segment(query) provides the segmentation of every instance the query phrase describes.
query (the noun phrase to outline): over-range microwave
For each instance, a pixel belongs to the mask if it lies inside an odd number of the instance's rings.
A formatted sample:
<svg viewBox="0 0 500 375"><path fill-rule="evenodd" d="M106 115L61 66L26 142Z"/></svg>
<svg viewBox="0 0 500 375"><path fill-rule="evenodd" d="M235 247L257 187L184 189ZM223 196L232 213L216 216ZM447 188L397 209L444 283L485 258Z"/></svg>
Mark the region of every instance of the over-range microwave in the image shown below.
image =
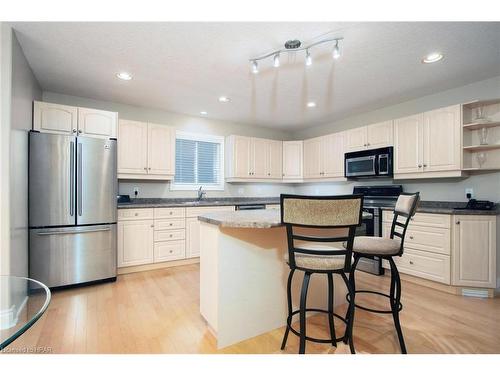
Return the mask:
<svg viewBox="0 0 500 375"><path fill-rule="evenodd" d="M385 147L376 149L345 153L345 177L350 178L387 177L393 177L393 147Z"/></svg>

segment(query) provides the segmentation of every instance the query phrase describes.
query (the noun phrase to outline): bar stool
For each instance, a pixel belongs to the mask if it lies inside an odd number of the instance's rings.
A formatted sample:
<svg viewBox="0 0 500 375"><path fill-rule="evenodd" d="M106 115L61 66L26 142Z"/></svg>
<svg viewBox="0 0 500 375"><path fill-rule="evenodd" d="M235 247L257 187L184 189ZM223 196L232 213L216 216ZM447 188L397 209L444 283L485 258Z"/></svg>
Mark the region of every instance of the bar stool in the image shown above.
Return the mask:
<svg viewBox="0 0 500 375"><path fill-rule="evenodd" d="M355 295L362 293L374 294L386 297L390 302L391 310L378 310L359 305L355 303L355 307L374 313L385 314L392 314L402 353L406 354L407 352L400 323L399 314L403 307L400 301L401 297L401 282L398 270L393 258L395 256L402 256L404 248L404 241L408 225L412 217L415 213L419 200L419 192L411 194L405 193L401 193L396 203L389 238L360 236L355 238L353 248L354 256L354 260L349 277L349 282ZM355 281L355 271L360 258L365 256L375 256L386 260L390 263L391 275L390 290L389 294L370 290L356 290ZM354 313L349 313L345 316L347 320L354 319ZM346 296L347 301L352 305L352 299L349 293ZM347 338L352 343L352 337L344 337L344 342L347 342ZM354 322L351 320L350 325L352 326ZM352 329L347 333L352 334Z"/></svg>
<svg viewBox="0 0 500 375"><path fill-rule="evenodd" d="M352 249L356 227L362 223L363 195L329 196L312 196L286 195L282 194L280 199L281 209L281 222L285 225L287 233L288 251L285 257L290 269L287 285L287 294L288 310L287 325L280 350L285 348L289 331L300 337L299 354L305 353L306 340L322 343L329 343L334 346L345 337L353 337L348 333L353 327L349 324L353 319L344 318L334 313L334 294L333 273L341 276L351 295L350 312L354 313L354 290L350 286L346 273L351 269ZM328 310L306 307L307 295L310 277L313 273L326 274L328 282ZM322 339L306 336L306 312L311 312L327 313L331 339ZM292 279L296 270L304 271L300 301L300 309L293 311L291 289ZM346 332L343 337L337 339L335 334L334 317L338 318L346 323ZM299 314L300 320L300 331L295 330L292 326L292 318L295 314ZM315 235L305 234L302 228L308 228L313 231ZM351 353L355 352L351 338L349 342ZM344 240L347 244L345 248L341 245Z"/></svg>

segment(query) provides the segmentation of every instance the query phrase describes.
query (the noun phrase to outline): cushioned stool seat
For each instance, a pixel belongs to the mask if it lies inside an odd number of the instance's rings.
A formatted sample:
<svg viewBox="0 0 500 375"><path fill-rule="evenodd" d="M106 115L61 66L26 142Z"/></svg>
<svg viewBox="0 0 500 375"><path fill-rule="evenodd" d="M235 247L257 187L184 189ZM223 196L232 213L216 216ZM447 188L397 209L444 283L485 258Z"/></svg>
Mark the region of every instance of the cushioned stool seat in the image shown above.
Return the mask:
<svg viewBox="0 0 500 375"><path fill-rule="evenodd" d="M344 268L345 262L345 256L327 256L315 255L299 254L299 253L295 255L295 262L296 266L300 268L304 268L316 270L339 270ZM288 253L286 253L284 258L287 264L289 260L288 257Z"/></svg>
<svg viewBox="0 0 500 375"><path fill-rule="evenodd" d="M358 253L372 255L393 255L397 254L400 250L401 243L400 239L396 238L392 239L388 238L378 237L358 236L360 237L355 237L353 247L353 251Z"/></svg>

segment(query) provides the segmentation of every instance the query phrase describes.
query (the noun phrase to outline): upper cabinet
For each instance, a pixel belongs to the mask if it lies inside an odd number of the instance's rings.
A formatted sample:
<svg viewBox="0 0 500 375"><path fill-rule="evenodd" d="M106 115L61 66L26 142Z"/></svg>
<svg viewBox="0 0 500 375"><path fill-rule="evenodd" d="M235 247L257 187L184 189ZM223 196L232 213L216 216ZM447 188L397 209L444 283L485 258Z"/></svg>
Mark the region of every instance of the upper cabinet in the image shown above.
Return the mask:
<svg viewBox="0 0 500 375"><path fill-rule="evenodd" d="M175 129L168 126L134 121L126 120L120 120L118 131L118 177L124 179L161 179L168 180L172 179L175 173Z"/></svg>
<svg viewBox="0 0 500 375"><path fill-rule="evenodd" d="M393 144L393 122L392 120L348 130L345 137L345 152L350 152L392 146Z"/></svg>
<svg viewBox="0 0 500 375"><path fill-rule="evenodd" d="M304 179L344 179L344 152L346 133L340 132L306 140L305 139L303 147L304 155Z"/></svg>
<svg viewBox="0 0 500 375"><path fill-rule="evenodd" d="M456 105L398 119L394 121L394 170L395 178L417 178L440 177L449 177L461 175L461 117L460 106Z"/></svg>
<svg viewBox="0 0 500 375"><path fill-rule="evenodd" d="M114 112L105 111L86 108L78 108L78 131L79 135L107 138L117 138L117 124L118 114Z"/></svg>
<svg viewBox="0 0 500 375"><path fill-rule="evenodd" d="M282 163L283 155L282 146L283 142L273 140L232 135L227 138L226 147L226 177L229 181L248 180L282 180Z"/></svg>
<svg viewBox="0 0 500 375"><path fill-rule="evenodd" d="M303 178L303 141L283 141L283 169L282 173L283 177L283 180L290 181L295 181L300 182Z"/></svg>
<svg viewBox="0 0 500 375"><path fill-rule="evenodd" d="M35 101L34 104L33 130L44 132L57 134L76 135L101 138L116 138L117 130L117 122L118 114L114 112L105 111L93 109L76 107L50 103Z"/></svg>

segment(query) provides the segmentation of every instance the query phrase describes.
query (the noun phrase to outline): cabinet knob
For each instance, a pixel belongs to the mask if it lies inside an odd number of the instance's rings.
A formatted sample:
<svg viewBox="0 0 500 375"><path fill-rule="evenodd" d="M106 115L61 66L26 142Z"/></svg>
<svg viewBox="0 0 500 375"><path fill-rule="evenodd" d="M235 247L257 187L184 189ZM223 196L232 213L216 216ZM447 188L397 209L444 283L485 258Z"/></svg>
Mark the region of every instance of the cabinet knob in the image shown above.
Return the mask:
<svg viewBox="0 0 500 375"><path fill-rule="evenodd" d="M456 224L459 225L460 223L459 219L457 222L456 220Z"/></svg>
<svg viewBox="0 0 500 375"><path fill-rule="evenodd" d="M169 253L173 253L173 250L170 250Z"/></svg>
<svg viewBox="0 0 500 375"><path fill-rule="evenodd" d="M171 238L174 236L171 234L168 236Z"/></svg>
<svg viewBox="0 0 500 375"><path fill-rule="evenodd" d="M151 167L149 167L148 170L151 170Z"/></svg>
<svg viewBox="0 0 500 375"><path fill-rule="evenodd" d="M147 167L144 167L144 170L147 170Z"/></svg>
<svg viewBox="0 0 500 375"><path fill-rule="evenodd" d="M409 263L411 265L415 264L413 262L413 261L410 260Z"/></svg>
<svg viewBox="0 0 500 375"><path fill-rule="evenodd" d="M419 163L418 168L422 168L422 165L420 164Z"/></svg>
<svg viewBox="0 0 500 375"><path fill-rule="evenodd" d="M154 228L154 224L153 225L152 223L151 228Z"/></svg>
<svg viewBox="0 0 500 375"><path fill-rule="evenodd" d="M409 236L410 239L414 239L414 237L413 236Z"/></svg>
<svg viewBox="0 0 500 375"><path fill-rule="evenodd" d="M134 216L138 216L140 214L136 213L135 212Z"/></svg>
<svg viewBox="0 0 500 375"><path fill-rule="evenodd" d="M272 174L268 173L268 177L269 176Z"/></svg>
<svg viewBox="0 0 500 375"><path fill-rule="evenodd" d="M172 226L173 224L174 223L169 223L169 226Z"/></svg>
<svg viewBox="0 0 500 375"><path fill-rule="evenodd" d="M81 134L82 134L82 130L78 130L78 133Z"/></svg>
<svg viewBox="0 0 500 375"><path fill-rule="evenodd" d="M424 169L426 166L427 168L427 164L423 164Z"/></svg>
<svg viewBox="0 0 500 375"><path fill-rule="evenodd" d="M75 133L78 131L76 129L72 129L72 132Z"/></svg>
<svg viewBox="0 0 500 375"><path fill-rule="evenodd" d="M370 143L367 143L366 146L370 146Z"/></svg>

